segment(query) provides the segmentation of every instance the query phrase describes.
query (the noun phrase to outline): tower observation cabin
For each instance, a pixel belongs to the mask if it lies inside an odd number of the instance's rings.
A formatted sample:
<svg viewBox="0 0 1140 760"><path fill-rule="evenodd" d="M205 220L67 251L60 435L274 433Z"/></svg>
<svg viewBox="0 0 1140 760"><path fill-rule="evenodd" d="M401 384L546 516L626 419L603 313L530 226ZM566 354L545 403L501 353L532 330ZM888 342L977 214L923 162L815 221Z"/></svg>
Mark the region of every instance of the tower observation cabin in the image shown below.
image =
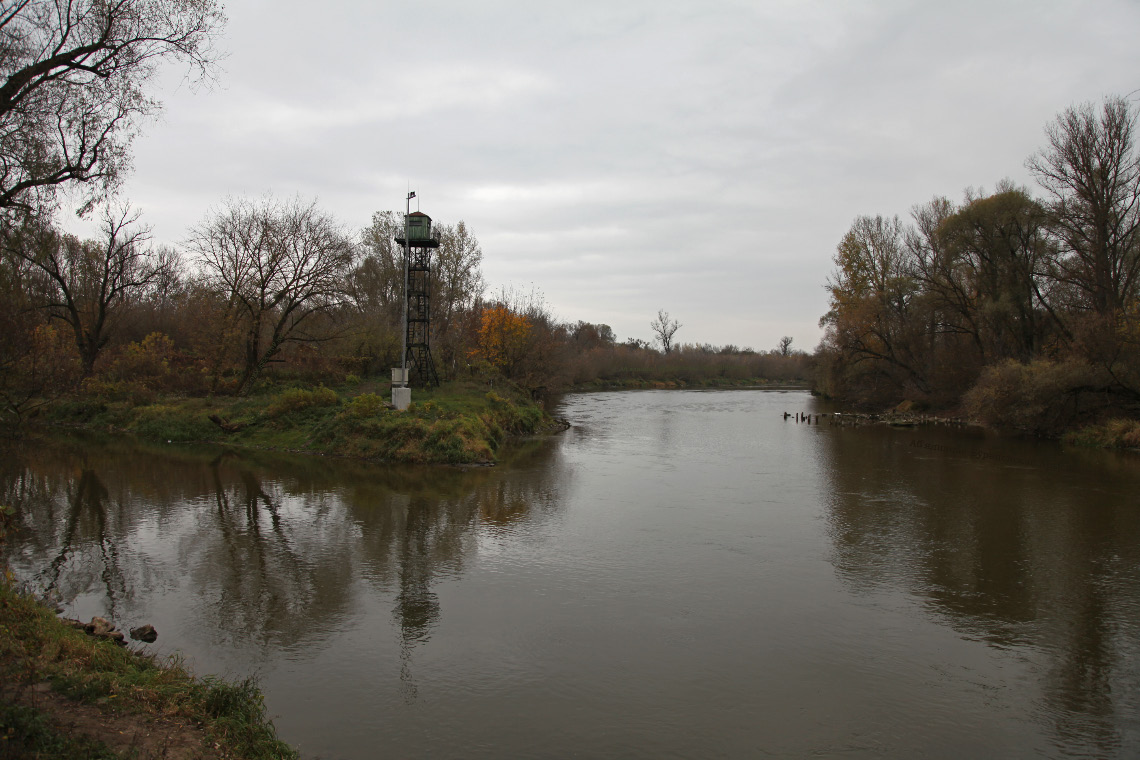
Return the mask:
<svg viewBox="0 0 1140 760"><path fill-rule="evenodd" d="M407 242L413 247L438 248L440 244L440 236L438 232L433 232L431 217L419 211L408 213L406 218ZM402 235L394 239L401 245L405 244L405 240Z"/></svg>
<svg viewBox="0 0 1140 760"><path fill-rule="evenodd" d="M406 268L406 321L405 361L410 382L421 387L440 384L429 347L430 325L430 267L431 251L440 247L440 234L432 229L431 219L427 214L418 211L408 213L405 218L405 227L394 240L404 248Z"/></svg>

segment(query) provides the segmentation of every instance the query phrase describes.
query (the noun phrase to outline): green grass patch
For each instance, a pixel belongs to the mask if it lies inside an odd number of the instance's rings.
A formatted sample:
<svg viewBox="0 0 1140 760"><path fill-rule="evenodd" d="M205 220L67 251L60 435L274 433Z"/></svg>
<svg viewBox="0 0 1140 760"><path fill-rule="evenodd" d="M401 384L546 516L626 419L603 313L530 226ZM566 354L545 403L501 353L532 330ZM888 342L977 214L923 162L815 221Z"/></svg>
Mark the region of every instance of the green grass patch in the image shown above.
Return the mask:
<svg viewBox="0 0 1140 760"><path fill-rule="evenodd" d="M550 426L552 421L539 406L511 388L488 389L482 383L458 382L431 389L414 389L412 406L402 412L390 409L386 395L361 391L361 384L344 387L341 393L326 387L272 389L256 397L166 398L144 405L90 398L75 398L60 403L50 412L49 421L97 430L127 431L147 441L221 442L257 448L294 451L419 463L473 464L491 462L507 436L530 435Z"/></svg>
<svg viewBox="0 0 1140 760"><path fill-rule="evenodd" d="M53 612L13 589L10 578L0 581L0 679L10 685L50 682L54 690L76 701L99 704L119 712L186 719L203 726L212 739L236 757L263 760L298 757L290 747L277 739L272 722L267 718L261 693L252 679L234 683L211 678L197 679L177 660L158 661L103 640L92 638L57 619ZM7 741L24 749L11 757L114 757L98 745L58 735L34 713L6 699L0 706L0 718Z"/></svg>
<svg viewBox="0 0 1140 760"><path fill-rule="evenodd" d="M184 404L173 403L171 404L156 404L135 408L131 420L124 426L132 433L148 440L189 441L212 440L221 430L210 421L208 413L201 409L190 407Z"/></svg>

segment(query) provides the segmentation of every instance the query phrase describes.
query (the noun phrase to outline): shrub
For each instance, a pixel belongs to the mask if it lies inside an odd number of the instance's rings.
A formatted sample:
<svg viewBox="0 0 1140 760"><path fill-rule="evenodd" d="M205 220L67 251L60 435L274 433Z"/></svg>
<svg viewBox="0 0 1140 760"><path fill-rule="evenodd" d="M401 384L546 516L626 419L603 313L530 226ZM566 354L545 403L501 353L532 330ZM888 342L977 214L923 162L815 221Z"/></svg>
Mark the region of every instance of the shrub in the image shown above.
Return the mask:
<svg viewBox="0 0 1140 760"><path fill-rule="evenodd" d="M84 397L101 403L118 402L127 402L133 405L146 405L154 402L157 397L155 391L147 387L144 383L136 381L108 381L90 377L82 381L81 392Z"/></svg>
<svg viewBox="0 0 1140 760"><path fill-rule="evenodd" d="M1090 446L1102 448L1140 448L1140 421L1125 419L1114 419L1099 425L1090 426L1066 435L1065 442L1077 445Z"/></svg>
<svg viewBox="0 0 1140 760"><path fill-rule="evenodd" d="M962 400L965 413L994 428L1015 430L1040 435L1056 435L1094 414L1105 405L1103 396L1108 386L1093 366L1077 362L1055 362L1040 360L1025 364L1009 360L1000 364L987 367Z"/></svg>
<svg viewBox="0 0 1140 760"><path fill-rule="evenodd" d="M173 341L166 335L160 332L153 332L145 337L141 342L132 342L124 348L113 364L111 372L116 379L130 381L140 381L152 384L162 384L170 373L170 363L175 351Z"/></svg>
<svg viewBox="0 0 1140 760"><path fill-rule="evenodd" d="M342 413L344 417L355 419L362 419L376 416L385 411L388 404L382 396L372 393L366 393L355 397L348 401L345 409Z"/></svg>
<svg viewBox="0 0 1140 760"><path fill-rule="evenodd" d="M310 407L333 406L339 404L339 398L334 390L322 386L312 389L293 388L285 390L274 399L266 408L266 414L271 417L276 417Z"/></svg>

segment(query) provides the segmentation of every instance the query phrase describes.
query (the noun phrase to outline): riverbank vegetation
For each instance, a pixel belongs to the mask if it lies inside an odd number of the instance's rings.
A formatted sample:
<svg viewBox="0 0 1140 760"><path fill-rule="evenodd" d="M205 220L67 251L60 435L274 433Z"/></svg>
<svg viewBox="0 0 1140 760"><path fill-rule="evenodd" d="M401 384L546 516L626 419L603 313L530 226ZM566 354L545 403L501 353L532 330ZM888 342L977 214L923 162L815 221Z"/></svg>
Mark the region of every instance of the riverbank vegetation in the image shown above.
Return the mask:
<svg viewBox="0 0 1140 760"><path fill-rule="evenodd" d="M338 386L381 381L400 363L402 319L402 253L394 242L400 226L397 214L381 211L357 238L314 206L268 199L256 203L242 200L202 225L189 249L197 254L187 262L180 251L146 248L146 236L120 225L122 218L105 220L103 241L80 241L34 219L1 230L0 288L9 296L0 306L6 360L0 363L0 416L12 425L60 401L129 401L139 406L164 398L246 398L289 384ZM488 298L480 270L481 247L464 223L439 226L441 244L433 262L431 343L437 369L445 382L483 385L483 391L509 386L533 398L572 387L697 386L807 381L809 357L786 347L765 353L729 346L679 344L662 351L636 338L621 343L606 324L559 322L538 293L503 289ZM236 249L230 245L242 226L274 231L270 239ZM291 255L299 240L317 239L306 255Z"/></svg>
<svg viewBox="0 0 1140 760"><path fill-rule="evenodd" d="M869 406L888 407L906 401L919 408L955 409L994 427L1054 437L1093 424L1101 431L1073 438L1087 442L1126 442L1134 429L1140 414L1140 149L1137 145L1137 108L1124 98L1112 97L1099 106L1088 104L1069 108L1046 127L1046 145L1026 162L1043 192L1042 196L1004 180L991 192L969 189L960 203L939 196L913 208L909 224L896 217L859 216L839 243L829 284L830 309L820 322L827 332L817 352L817 389L829 396Z"/></svg>
<svg viewBox="0 0 1140 760"><path fill-rule="evenodd" d="M319 384L272 388L245 396L219 396L195 398L142 396L95 390L56 403L43 414L45 420L59 425L128 433L145 440L164 442L215 442L256 448L381 459L389 461L467 464L492 462L506 437L537 433L557 425L537 404L508 387L488 390L482 384L450 382L438 388L420 389L408 410L395 411L372 383L358 381L335 390Z"/></svg>
<svg viewBox="0 0 1140 760"><path fill-rule="evenodd" d="M405 461L490 462L505 436L532 433L553 423L538 405L546 395L570 388L712 387L807 382L809 357L788 347L766 353L730 346L679 344L662 351L638 339L619 343L608 325L557 321L539 294L504 289L488 298L480 271L481 247L463 222L439 227L441 242L434 264L432 349L443 387L417 390L412 408L398 413L386 405L388 368L400 365L402 270L398 215L384 211L356 238L313 204L237 200L202 224L189 248L195 255L188 263L180 251L147 248L146 236L123 216L104 218L104 240L80 241L31 216L1 229L0 285L10 297L0 304L5 361L0 362L0 416L11 428L33 421L127 431L148 439L214 441Z"/></svg>

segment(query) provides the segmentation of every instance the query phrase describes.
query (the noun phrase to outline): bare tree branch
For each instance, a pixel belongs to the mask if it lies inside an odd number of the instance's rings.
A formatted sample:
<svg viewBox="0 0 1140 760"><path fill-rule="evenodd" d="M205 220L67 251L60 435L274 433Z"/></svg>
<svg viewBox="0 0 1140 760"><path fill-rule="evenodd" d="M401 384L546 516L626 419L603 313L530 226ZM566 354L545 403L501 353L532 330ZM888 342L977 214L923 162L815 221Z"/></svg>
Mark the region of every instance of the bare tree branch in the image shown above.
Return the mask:
<svg viewBox="0 0 1140 760"><path fill-rule="evenodd" d="M36 209L46 203L56 186L74 182L89 185L84 212L113 190L130 164L130 145L140 121L157 113L159 103L145 93L145 85L164 61L184 62L193 81L210 81L219 55L212 45L226 19L217 0L24 0L0 2L0 208Z"/></svg>

